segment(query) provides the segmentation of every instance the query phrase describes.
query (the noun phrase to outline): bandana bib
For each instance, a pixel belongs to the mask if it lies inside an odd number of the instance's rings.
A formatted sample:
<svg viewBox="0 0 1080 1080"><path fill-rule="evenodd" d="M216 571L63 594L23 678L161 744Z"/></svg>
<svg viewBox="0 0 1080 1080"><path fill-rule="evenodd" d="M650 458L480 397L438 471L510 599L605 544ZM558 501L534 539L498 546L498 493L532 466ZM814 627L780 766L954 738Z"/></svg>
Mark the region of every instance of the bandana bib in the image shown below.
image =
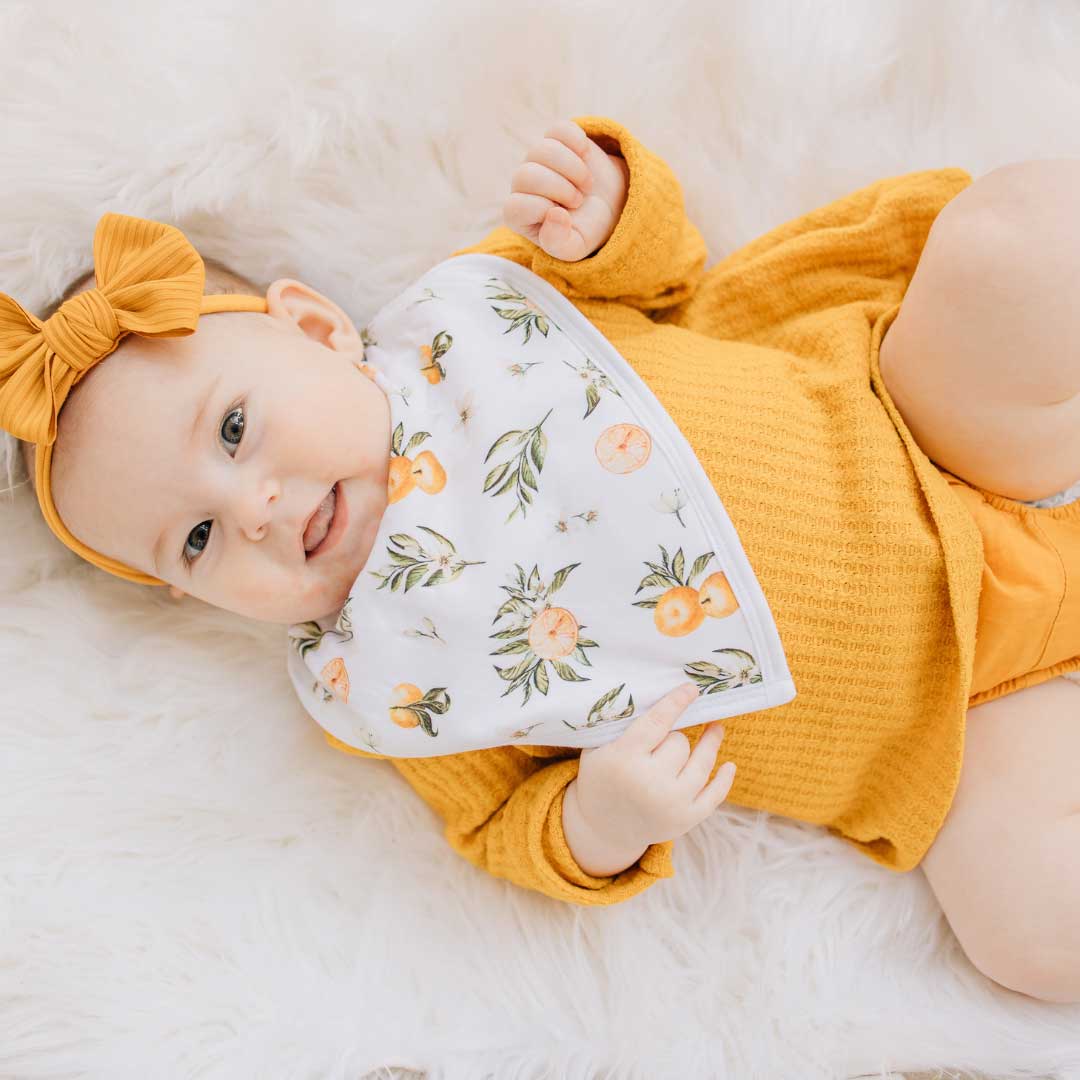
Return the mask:
<svg viewBox="0 0 1080 1080"><path fill-rule="evenodd" d="M585 748L608 742L677 683L693 680L700 693L675 724L676 729L787 703L796 693L771 611L726 511L686 438L629 363L565 297L533 272L498 256L467 254L442 261L378 312L363 334L370 373L389 397L392 429L389 500L370 555L337 617L291 625L288 670L297 694L316 723L346 744L390 757L436 756L516 743Z"/></svg>

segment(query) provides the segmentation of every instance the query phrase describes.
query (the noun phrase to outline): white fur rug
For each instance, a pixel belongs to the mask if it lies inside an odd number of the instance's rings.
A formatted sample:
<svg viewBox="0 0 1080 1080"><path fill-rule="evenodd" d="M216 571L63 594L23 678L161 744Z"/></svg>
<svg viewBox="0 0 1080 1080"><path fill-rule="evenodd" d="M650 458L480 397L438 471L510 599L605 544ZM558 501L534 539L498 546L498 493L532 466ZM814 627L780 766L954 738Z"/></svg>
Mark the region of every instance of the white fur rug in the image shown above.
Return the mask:
<svg viewBox="0 0 1080 1080"><path fill-rule="evenodd" d="M435 1078L814 1080L946 1068L1006 1077L1080 1078L1080 1007L1041 1004L992 985L964 959L920 872L894 876L818 829L728 806L675 845L677 877L625 904L588 911L488 878L449 851L435 817L389 766L333 752L293 696L285 670L284 632L111 578L72 556L47 530L25 485L0 502L0 1078L350 1078L408 1065ZM673 165L714 261L774 226L885 175L958 164L977 174L1022 157L1080 156L1080 10L1070 4L923 0L896 2L513 2L97 3L6 0L0 10L0 288L36 311L90 264L93 225L108 209L176 221L199 248L263 282L297 275L339 301L359 325L416 275L496 225L513 168L555 119L593 112L617 117Z"/></svg>

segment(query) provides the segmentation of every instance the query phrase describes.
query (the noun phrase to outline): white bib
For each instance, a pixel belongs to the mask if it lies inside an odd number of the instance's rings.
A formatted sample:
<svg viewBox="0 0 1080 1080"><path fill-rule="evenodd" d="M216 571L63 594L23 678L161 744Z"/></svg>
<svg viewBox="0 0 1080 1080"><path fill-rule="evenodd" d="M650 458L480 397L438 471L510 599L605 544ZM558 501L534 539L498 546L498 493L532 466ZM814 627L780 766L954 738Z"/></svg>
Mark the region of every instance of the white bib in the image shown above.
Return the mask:
<svg viewBox="0 0 1080 1080"><path fill-rule="evenodd" d="M365 329L366 359L390 403L393 436L390 498L370 555L337 618L291 625L288 671L301 701L320 726L348 745L393 757L435 756L516 743L589 747L605 743L680 681L695 680L701 695L680 716L676 729L790 702L796 693L771 612L727 512L685 437L628 362L566 298L533 272L499 256L468 254L444 260L380 310Z"/></svg>

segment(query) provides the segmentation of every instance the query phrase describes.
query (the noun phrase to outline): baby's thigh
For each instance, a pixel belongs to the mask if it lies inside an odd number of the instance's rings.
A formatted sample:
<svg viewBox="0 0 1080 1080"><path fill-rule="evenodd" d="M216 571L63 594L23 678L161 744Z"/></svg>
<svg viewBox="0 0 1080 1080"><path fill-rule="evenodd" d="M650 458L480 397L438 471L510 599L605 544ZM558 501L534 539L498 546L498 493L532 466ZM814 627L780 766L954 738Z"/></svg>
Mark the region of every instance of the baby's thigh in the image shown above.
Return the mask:
<svg viewBox="0 0 1080 1080"><path fill-rule="evenodd" d="M976 706L968 711L963 766L954 802L936 839L920 864L964 952L981 972L1008 988L1045 1000L1080 1002L1080 771L1080 686L1061 676Z"/></svg>
<svg viewBox="0 0 1080 1080"><path fill-rule="evenodd" d="M919 445L937 465L977 486L1014 499L1036 500L1068 488L1080 475L1080 325L1075 287L1080 275L1080 159L1018 161L979 178L947 204L935 220L897 316L882 340L879 359L883 383Z"/></svg>

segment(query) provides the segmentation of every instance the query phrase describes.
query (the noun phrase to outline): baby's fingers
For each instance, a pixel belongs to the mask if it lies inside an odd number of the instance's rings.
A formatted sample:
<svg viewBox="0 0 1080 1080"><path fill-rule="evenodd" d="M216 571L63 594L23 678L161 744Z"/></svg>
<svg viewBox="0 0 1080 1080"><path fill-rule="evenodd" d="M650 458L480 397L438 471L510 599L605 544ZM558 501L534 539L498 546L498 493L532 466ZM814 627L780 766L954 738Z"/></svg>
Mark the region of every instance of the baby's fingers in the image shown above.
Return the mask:
<svg viewBox="0 0 1080 1080"><path fill-rule="evenodd" d="M729 762L722 766L710 783L703 788L714 767L719 748L725 734L724 726L717 720L708 726L698 740L688 760L679 775L679 780L688 786L695 803L703 806L714 799L716 805L725 798L734 774L734 764ZM722 786L722 791L716 790Z"/></svg>
<svg viewBox="0 0 1080 1080"><path fill-rule="evenodd" d="M581 206L585 196L568 179L546 166L533 161L525 161L512 175L511 192L543 196L570 209L575 209Z"/></svg>
<svg viewBox="0 0 1080 1080"><path fill-rule="evenodd" d="M580 231L574 227L570 214L562 207L556 206L550 209L540 228L538 239L539 244L551 257L564 261L576 261L584 257L589 253L587 244Z"/></svg>
<svg viewBox="0 0 1080 1080"><path fill-rule="evenodd" d="M503 208L503 220L505 225L530 239L534 239L549 210L555 205L550 200L541 196L522 193L513 193L505 200Z"/></svg>
<svg viewBox="0 0 1080 1080"><path fill-rule="evenodd" d="M592 186L592 173L582 158L563 142L550 137L531 149L526 159L551 169L573 183L583 192L589 191Z"/></svg>
<svg viewBox="0 0 1080 1080"><path fill-rule="evenodd" d="M720 805L727 797L733 784L736 770L735 762L728 761L722 765L711 782L704 789L693 804L704 812L710 812Z"/></svg>

